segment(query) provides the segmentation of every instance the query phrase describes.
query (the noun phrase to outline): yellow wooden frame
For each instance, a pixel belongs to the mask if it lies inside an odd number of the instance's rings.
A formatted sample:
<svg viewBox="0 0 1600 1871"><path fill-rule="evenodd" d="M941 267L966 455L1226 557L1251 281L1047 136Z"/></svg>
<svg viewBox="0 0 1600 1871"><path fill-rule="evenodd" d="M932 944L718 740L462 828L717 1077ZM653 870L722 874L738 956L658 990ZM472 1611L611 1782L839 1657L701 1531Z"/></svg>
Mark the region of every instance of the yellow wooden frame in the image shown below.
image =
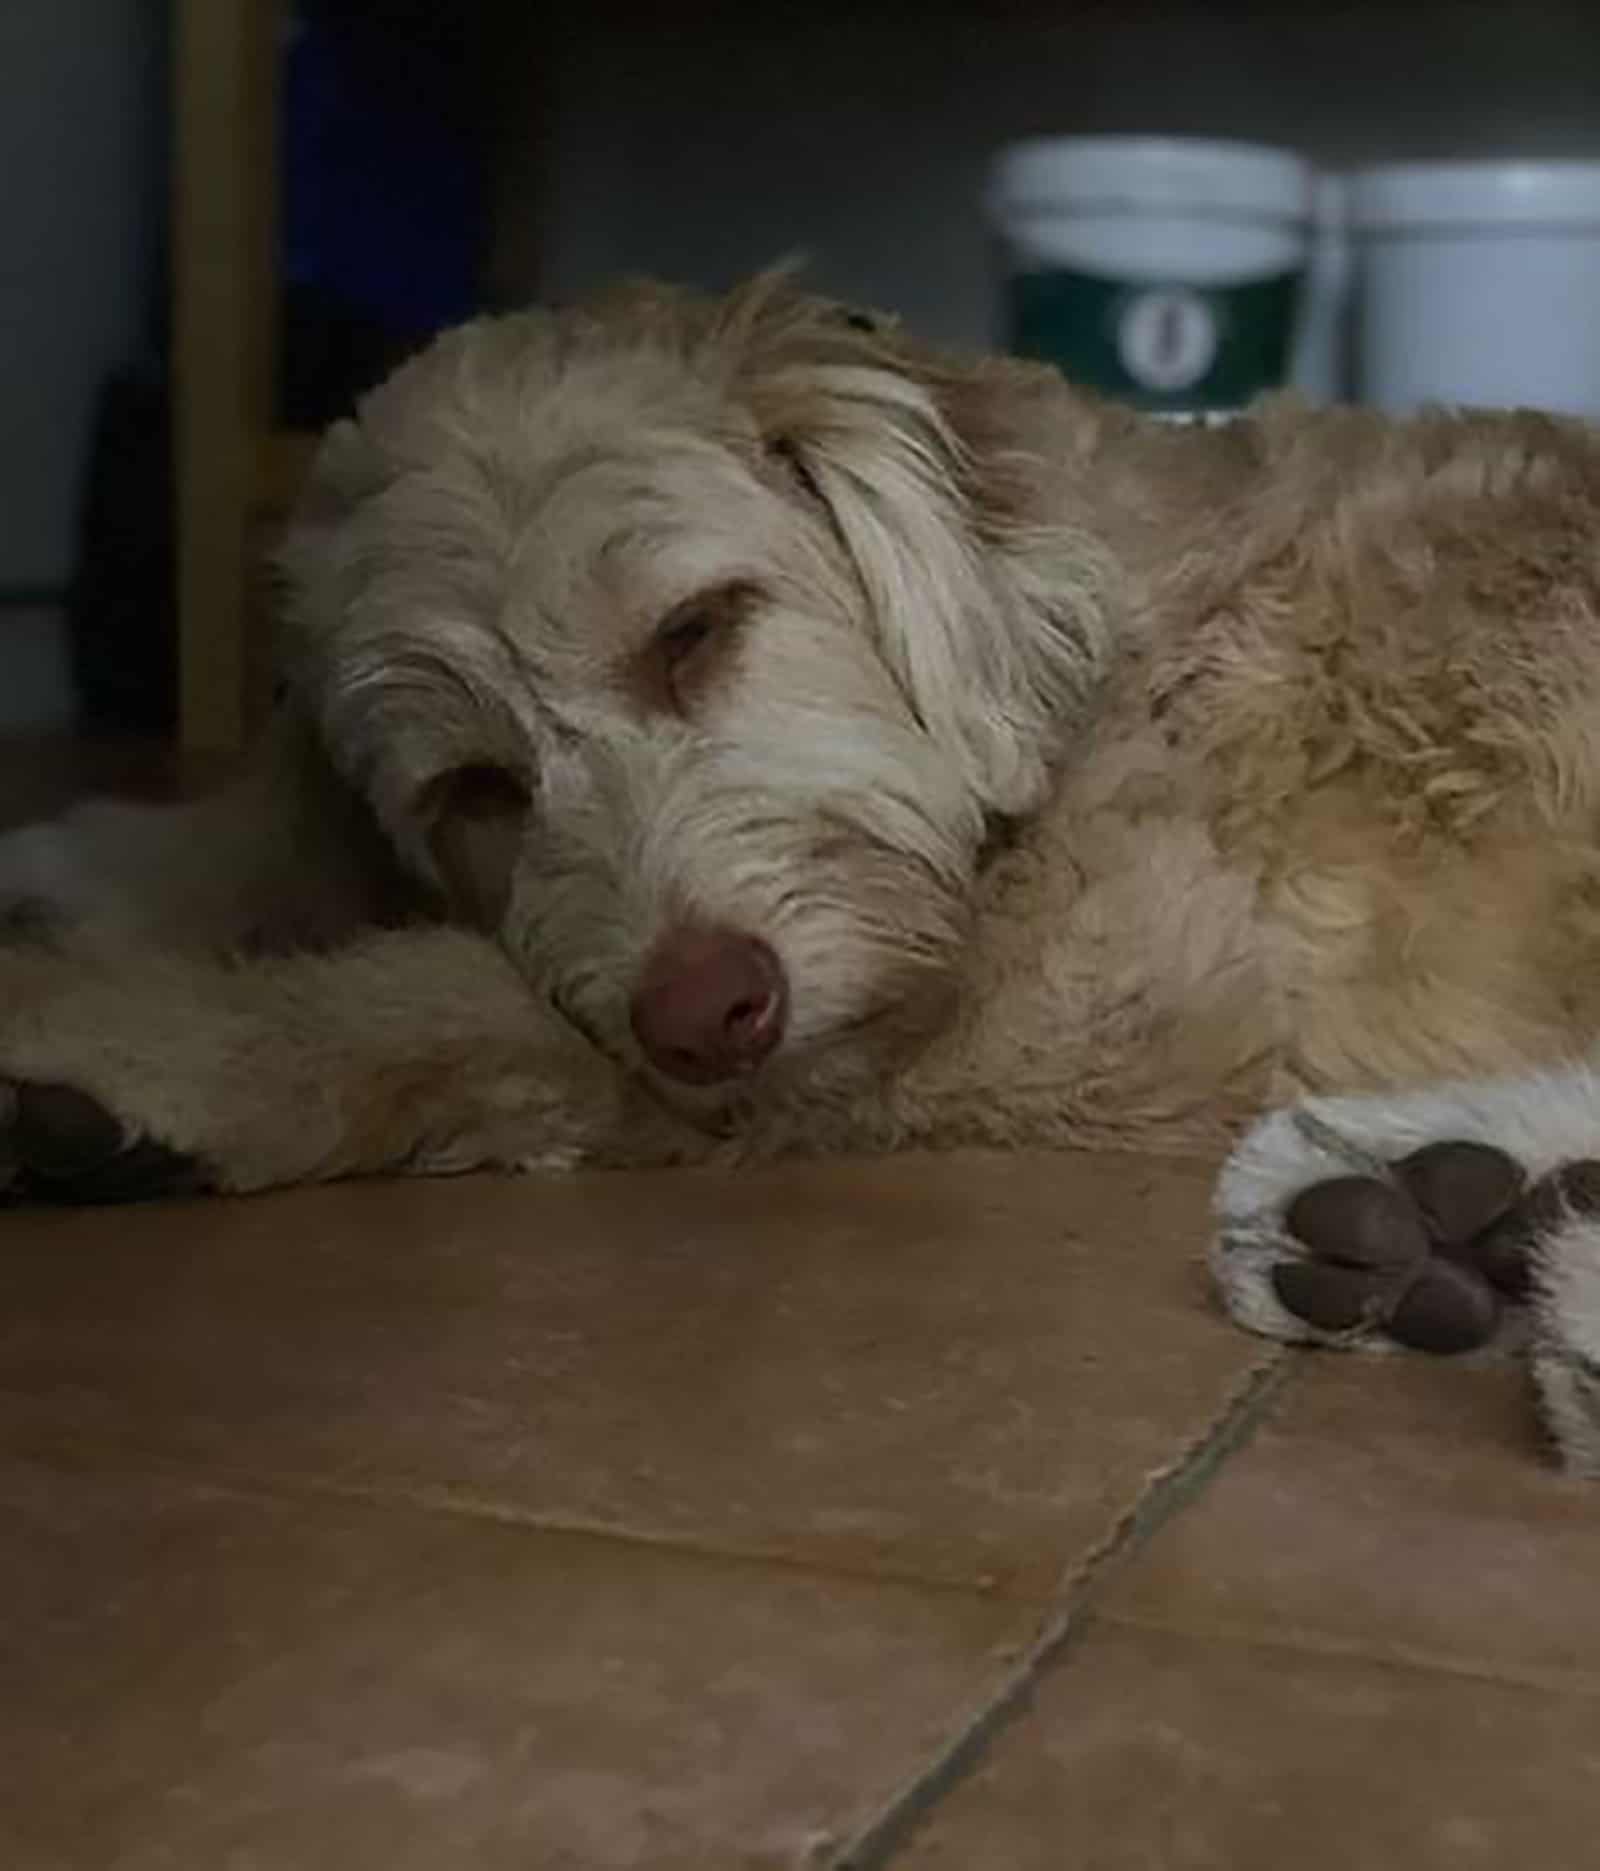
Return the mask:
<svg viewBox="0 0 1600 1871"><path fill-rule="evenodd" d="M275 254L277 153L276 106L280 12L277 0L176 0L174 37L175 169L173 180L173 307L180 744L189 753L232 753L249 737L264 659L258 560L265 522L289 504L309 456L306 439L276 434L273 421L278 302Z"/></svg>

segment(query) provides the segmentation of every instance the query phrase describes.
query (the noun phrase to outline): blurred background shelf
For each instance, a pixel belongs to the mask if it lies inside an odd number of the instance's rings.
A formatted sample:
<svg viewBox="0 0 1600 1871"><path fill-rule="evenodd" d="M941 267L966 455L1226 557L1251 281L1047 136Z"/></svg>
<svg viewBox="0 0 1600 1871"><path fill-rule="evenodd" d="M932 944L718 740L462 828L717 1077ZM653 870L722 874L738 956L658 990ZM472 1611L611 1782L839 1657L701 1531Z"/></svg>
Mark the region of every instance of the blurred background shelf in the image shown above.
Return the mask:
<svg viewBox="0 0 1600 1871"><path fill-rule="evenodd" d="M617 272L653 272L716 287L790 252L808 253L821 288L894 308L935 338L978 344L994 337L995 276L981 199L987 161L1002 143L1036 132L1147 130L1287 142L1333 168L1372 158L1492 153L1600 155L1600 12L1587 0L1396 0L1295 7L1256 0L1021 0L913 5L907 0L814 0L806 7L620 3L575 7L520 0L429 7L420 0L324 0L381 26L450 34L452 79L467 84L485 182L477 302L489 307L574 294ZM258 559L306 471L312 444L283 425L278 367L283 301L278 91L285 26L277 0L173 0L176 145L173 260L182 742L192 749L237 747L260 709L271 632ZM446 63L426 56L403 67L422 86Z"/></svg>

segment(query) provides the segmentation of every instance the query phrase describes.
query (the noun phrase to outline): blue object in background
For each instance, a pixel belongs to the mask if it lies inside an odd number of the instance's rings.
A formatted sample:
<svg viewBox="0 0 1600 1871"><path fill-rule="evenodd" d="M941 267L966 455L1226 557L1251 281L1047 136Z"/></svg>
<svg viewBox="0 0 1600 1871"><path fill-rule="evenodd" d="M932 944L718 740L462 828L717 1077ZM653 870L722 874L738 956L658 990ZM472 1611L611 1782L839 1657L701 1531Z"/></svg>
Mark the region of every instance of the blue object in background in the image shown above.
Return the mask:
<svg viewBox="0 0 1600 1871"><path fill-rule="evenodd" d="M485 226L483 164L474 134L463 32L451 9L398 0L374 9L304 0L289 31L282 85L281 263L285 294L281 370L283 420L319 427L431 335L475 311Z"/></svg>

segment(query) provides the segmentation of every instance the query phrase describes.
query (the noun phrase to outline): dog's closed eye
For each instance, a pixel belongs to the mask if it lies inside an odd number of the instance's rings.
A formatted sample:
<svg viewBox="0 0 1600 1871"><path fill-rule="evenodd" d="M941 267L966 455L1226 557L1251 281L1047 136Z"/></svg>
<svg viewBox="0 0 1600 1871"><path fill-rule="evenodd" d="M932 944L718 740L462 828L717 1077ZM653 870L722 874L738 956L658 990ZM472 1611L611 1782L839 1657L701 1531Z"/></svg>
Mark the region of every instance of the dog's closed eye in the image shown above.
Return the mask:
<svg viewBox="0 0 1600 1871"><path fill-rule="evenodd" d="M701 592L675 606L662 621L635 662L630 686L647 710L688 716L702 701L725 670L760 596L758 589L751 581L741 579Z"/></svg>

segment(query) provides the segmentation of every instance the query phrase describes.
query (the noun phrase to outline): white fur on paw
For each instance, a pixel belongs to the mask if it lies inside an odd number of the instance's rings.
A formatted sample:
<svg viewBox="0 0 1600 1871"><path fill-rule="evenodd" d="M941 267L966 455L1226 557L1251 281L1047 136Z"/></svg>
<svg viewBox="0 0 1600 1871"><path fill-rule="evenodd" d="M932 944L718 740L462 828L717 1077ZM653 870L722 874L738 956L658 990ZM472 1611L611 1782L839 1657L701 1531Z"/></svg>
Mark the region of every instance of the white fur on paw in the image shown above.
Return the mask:
<svg viewBox="0 0 1600 1871"><path fill-rule="evenodd" d="M1339 1139L1342 1147L1389 1163L1430 1144L1450 1139L1492 1145L1516 1159L1530 1180L1537 1180L1564 1163L1600 1154L1600 1075L1583 1063L1559 1069L1491 1080L1450 1082L1419 1091L1386 1096L1356 1096L1308 1099L1293 1108L1303 1120Z"/></svg>
<svg viewBox="0 0 1600 1871"><path fill-rule="evenodd" d="M1288 1311L1278 1299L1271 1277L1275 1265L1306 1258L1305 1250L1283 1227L1285 1213L1297 1195L1312 1184L1342 1175L1372 1173L1374 1158L1318 1117L1310 1103L1279 1110L1258 1123L1239 1144L1219 1175L1214 1204L1216 1223L1209 1258L1211 1272L1230 1315L1247 1330L1288 1342L1352 1343L1352 1334L1326 1332Z"/></svg>
<svg viewBox="0 0 1600 1871"><path fill-rule="evenodd" d="M1542 1412L1564 1468L1571 1474L1600 1479L1600 1219L1573 1216L1538 1243L1533 1269L1531 1365Z"/></svg>

